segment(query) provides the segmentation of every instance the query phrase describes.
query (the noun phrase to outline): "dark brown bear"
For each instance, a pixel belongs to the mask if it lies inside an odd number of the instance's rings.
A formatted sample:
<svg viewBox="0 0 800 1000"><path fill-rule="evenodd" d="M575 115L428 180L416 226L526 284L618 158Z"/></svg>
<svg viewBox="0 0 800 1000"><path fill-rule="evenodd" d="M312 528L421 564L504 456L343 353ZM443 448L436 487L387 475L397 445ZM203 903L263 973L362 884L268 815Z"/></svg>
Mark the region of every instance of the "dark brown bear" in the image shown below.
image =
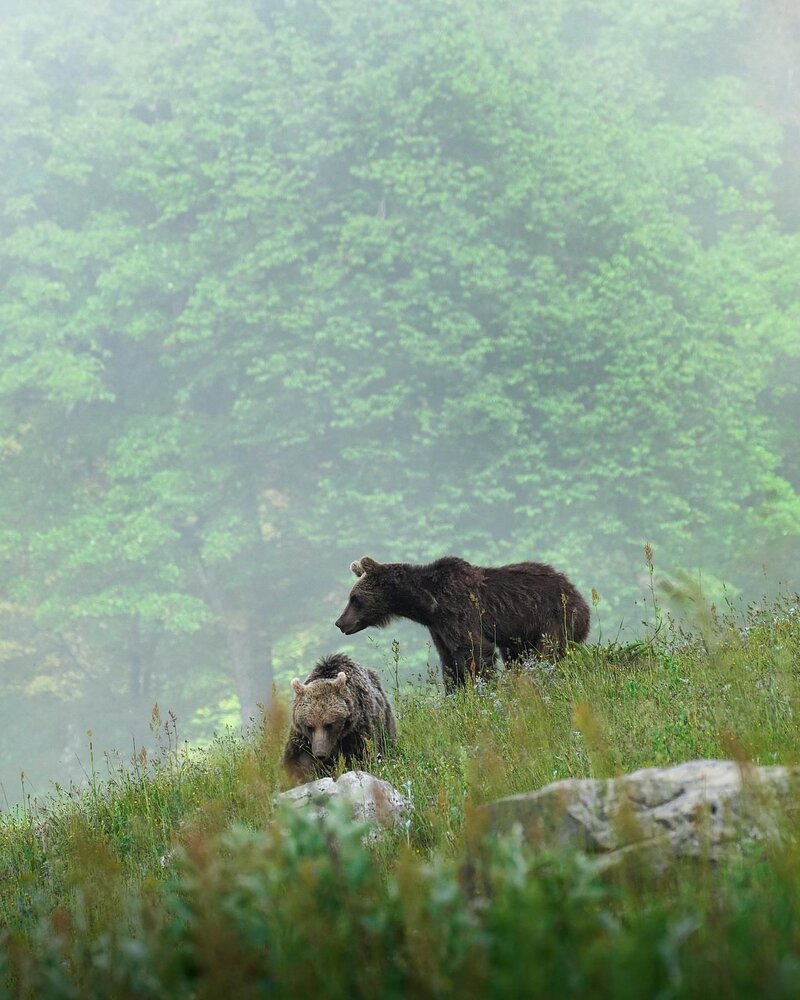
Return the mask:
<svg viewBox="0 0 800 1000"><path fill-rule="evenodd" d="M283 762L292 777L299 782L310 781L328 772L341 754L348 766L365 760L368 741L379 749L396 740L396 724L394 714L376 673L371 669L362 667L344 654L333 654L320 660L303 683L297 678L291 681L295 696L292 715L292 728L284 751Z"/></svg>
<svg viewBox="0 0 800 1000"><path fill-rule="evenodd" d="M371 626L383 627L396 617L408 618L428 628L441 661L445 688L449 691L464 684L467 676L491 668L496 647L507 664L530 651L545 656L563 656L568 641L584 642L589 630L590 611L585 601L569 580L548 565L529 562L489 568L474 566L459 558L444 557L428 565L380 564L367 556L350 565L358 580L351 591L349 602L335 625L347 636Z"/></svg>

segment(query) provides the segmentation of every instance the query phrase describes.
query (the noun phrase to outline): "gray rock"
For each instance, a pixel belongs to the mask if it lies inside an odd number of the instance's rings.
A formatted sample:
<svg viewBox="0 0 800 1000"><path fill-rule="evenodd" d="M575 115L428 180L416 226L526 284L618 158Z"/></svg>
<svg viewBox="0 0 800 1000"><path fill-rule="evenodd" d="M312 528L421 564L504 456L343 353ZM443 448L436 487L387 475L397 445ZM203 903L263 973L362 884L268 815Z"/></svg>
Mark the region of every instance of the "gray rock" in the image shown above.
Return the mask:
<svg viewBox="0 0 800 1000"><path fill-rule="evenodd" d="M657 856L674 855L717 858L732 846L779 838L788 831L798 811L800 768L765 767L714 760L689 762L671 767L643 769L613 780L577 779L558 781L534 792L508 797L487 805L489 831L499 834L518 829L529 842L544 847L570 847L602 856L610 864L631 852L651 851Z"/></svg>
<svg viewBox="0 0 800 1000"><path fill-rule="evenodd" d="M350 804L355 819L370 822L372 829L366 840L372 843L383 829L403 829L413 810L412 802L389 783L362 771L351 771L343 774L336 780L327 777L295 787L277 796L277 801L298 808L313 806L321 816L325 815L326 804L335 798L343 798Z"/></svg>

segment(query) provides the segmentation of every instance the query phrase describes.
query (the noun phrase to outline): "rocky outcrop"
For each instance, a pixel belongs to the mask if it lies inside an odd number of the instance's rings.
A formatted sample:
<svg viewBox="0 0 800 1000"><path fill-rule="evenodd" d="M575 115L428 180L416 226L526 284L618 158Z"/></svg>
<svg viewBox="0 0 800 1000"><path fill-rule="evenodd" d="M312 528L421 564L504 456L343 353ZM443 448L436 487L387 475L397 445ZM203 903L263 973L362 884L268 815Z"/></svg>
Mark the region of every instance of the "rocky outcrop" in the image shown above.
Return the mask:
<svg viewBox="0 0 800 1000"><path fill-rule="evenodd" d="M717 857L733 845L750 844L786 835L797 815L800 789L800 768L760 767L733 761L692 761L667 768L647 768L613 780L578 779L558 781L534 792L508 797L487 805L489 831L500 834L517 828L529 842L544 847L569 847L601 855L611 863L630 853L649 849L663 856Z"/></svg>
<svg viewBox="0 0 800 1000"><path fill-rule="evenodd" d="M327 777L295 787L277 796L278 801L296 808L314 807L320 816L325 816L326 807L333 799L343 799L349 803L355 819L370 823L372 829L367 839L374 840L383 829L403 829L413 810L412 803L389 783L362 771L352 771L342 774L337 780Z"/></svg>

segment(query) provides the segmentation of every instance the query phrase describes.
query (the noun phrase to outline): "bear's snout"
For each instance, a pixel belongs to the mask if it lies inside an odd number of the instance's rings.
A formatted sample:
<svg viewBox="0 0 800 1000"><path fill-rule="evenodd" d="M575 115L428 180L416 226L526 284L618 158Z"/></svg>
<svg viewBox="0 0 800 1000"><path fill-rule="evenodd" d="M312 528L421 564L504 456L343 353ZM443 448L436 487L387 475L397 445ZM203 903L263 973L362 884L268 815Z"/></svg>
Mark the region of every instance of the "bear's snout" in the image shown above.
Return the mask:
<svg viewBox="0 0 800 1000"><path fill-rule="evenodd" d="M335 623L342 633L346 635L350 635L361 630L361 626L358 620L352 612L348 614L349 608L345 610Z"/></svg>
<svg viewBox="0 0 800 1000"><path fill-rule="evenodd" d="M311 748L313 755L318 759L325 761L331 756L333 749L332 741L328 738L327 734L320 734L314 733L311 742Z"/></svg>

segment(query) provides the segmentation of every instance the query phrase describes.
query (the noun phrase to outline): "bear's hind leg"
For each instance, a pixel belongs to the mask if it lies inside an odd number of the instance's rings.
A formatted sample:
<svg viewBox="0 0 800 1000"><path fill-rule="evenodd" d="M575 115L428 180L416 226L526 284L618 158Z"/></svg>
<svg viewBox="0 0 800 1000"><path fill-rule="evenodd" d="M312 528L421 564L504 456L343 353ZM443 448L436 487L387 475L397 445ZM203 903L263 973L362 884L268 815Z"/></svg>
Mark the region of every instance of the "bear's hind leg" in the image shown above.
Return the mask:
<svg viewBox="0 0 800 1000"><path fill-rule="evenodd" d="M541 635L523 637L516 637L505 640L501 646L501 653L504 665L508 668L523 664L532 657L539 657L543 655L540 647L541 641Z"/></svg>

